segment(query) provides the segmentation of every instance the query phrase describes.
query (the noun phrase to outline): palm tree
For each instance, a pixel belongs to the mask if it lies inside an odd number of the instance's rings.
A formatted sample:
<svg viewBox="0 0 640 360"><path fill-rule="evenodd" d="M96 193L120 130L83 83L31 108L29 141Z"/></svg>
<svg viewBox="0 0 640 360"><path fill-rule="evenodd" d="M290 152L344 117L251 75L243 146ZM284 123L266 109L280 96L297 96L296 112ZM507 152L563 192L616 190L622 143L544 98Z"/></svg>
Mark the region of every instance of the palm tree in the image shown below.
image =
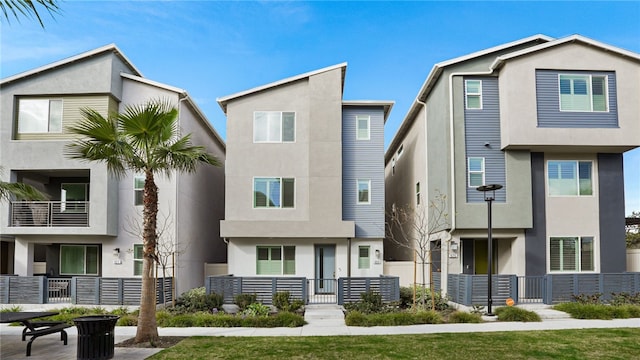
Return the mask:
<svg viewBox="0 0 640 360"><path fill-rule="evenodd" d="M76 159L106 163L109 172L120 178L128 171L145 174L143 197L143 265L140 309L135 342L152 342L158 339L157 325L155 316L156 308L155 283L153 273L156 252L158 201L158 189L154 179L157 174L171 175L173 171L193 173L199 163L220 166L220 162L203 147L191 145L190 135L181 136L177 120L178 110L167 101L153 100L145 104L127 106L121 114L113 114L106 118L91 108L82 110L83 120L69 128L70 132L83 136L67 146L67 156Z"/></svg>
<svg viewBox="0 0 640 360"><path fill-rule="evenodd" d="M4 200L9 201L12 196L20 200L46 200L47 196L39 191L35 188L29 185L22 183L12 183L8 182L0 181L0 201ZM2 173L3 168L0 166L0 173Z"/></svg>
<svg viewBox="0 0 640 360"><path fill-rule="evenodd" d="M55 0L0 0L0 8L3 13L5 18L9 20L11 13L19 21L19 15L27 17L31 17L35 16L42 28L44 28L44 24L39 14L36 4L38 4L48 11L50 15L59 11L59 7Z"/></svg>

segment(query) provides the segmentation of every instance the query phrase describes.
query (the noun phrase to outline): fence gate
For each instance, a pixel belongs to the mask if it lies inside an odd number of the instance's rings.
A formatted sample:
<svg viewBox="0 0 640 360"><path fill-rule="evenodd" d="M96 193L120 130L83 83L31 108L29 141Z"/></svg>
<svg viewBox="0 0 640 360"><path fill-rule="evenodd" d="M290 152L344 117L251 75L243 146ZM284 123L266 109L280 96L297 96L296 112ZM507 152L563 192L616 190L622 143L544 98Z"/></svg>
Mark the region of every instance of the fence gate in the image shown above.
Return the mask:
<svg viewBox="0 0 640 360"><path fill-rule="evenodd" d="M337 304L337 287L338 283L337 279L322 278L324 279L307 279L307 304Z"/></svg>

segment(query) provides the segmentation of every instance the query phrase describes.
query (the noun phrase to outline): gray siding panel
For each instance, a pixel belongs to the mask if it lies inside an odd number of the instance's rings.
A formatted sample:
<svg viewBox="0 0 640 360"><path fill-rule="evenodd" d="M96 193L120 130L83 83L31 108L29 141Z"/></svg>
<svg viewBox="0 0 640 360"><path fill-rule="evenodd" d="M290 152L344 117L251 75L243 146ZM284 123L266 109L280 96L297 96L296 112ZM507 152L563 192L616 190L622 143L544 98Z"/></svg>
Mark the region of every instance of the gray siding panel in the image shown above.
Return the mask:
<svg viewBox="0 0 640 360"><path fill-rule="evenodd" d="M344 106L342 117L342 146L343 174L342 199L343 220L351 220L356 222L355 236L361 238L384 238L384 112L382 106ZM356 115L370 115L370 140L356 140ZM371 204L357 204L357 179L371 179Z"/></svg>
<svg viewBox="0 0 640 360"><path fill-rule="evenodd" d="M500 116L498 79L494 77L465 77L465 79L482 80L482 109L465 109L465 134L466 162L469 157L485 157L485 184L501 184L503 188L495 193L495 202L506 202L506 181L504 152L500 150L501 143L500 134ZM468 186L468 172L465 181L467 188L467 202L484 202L484 194ZM468 163L464 167L468 170ZM490 145L485 146L486 142Z"/></svg>
<svg viewBox="0 0 640 360"><path fill-rule="evenodd" d="M600 253L601 273L621 273L626 271L625 212L624 189L623 166L623 154L611 154L599 153L598 158L599 200Z"/></svg>
<svg viewBox="0 0 640 360"><path fill-rule="evenodd" d="M533 227L525 230L525 272L526 276L538 276L546 274L546 215L545 208L546 204L545 183L544 160L544 153L531 153L531 170Z"/></svg>
<svg viewBox="0 0 640 360"><path fill-rule="evenodd" d="M539 127L564 128L618 128L617 102L616 77L615 72L592 72L578 71L536 70L536 96ZM576 112L560 111L559 96L559 83L558 74L579 74L606 75L608 81L607 85L608 91L608 112Z"/></svg>

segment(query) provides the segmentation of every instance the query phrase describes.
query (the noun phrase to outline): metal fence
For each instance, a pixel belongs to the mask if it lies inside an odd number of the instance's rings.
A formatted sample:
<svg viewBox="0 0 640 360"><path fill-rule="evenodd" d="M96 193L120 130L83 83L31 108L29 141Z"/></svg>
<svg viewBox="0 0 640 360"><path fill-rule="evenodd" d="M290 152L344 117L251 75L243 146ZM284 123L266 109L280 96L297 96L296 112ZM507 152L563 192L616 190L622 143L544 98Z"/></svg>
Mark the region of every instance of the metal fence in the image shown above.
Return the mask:
<svg viewBox="0 0 640 360"><path fill-rule="evenodd" d="M361 294L372 291L380 294L383 302L392 302L400 300L399 277L385 276L375 277L343 278L338 279L338 304L342 305L342 304L346 303L361 301Z"/></svg>
<svg viewBox="0 0 640 360"><path fill-rule="evenodd" d="M10 226L17 227L89 227L89 201L14 201L10 203L10 216L11 222Z"/></svg>
<svg viewBox="0 0 640 360"><path fill-rule="evenodd" d="M448 276L447 294L454 302L468 306L475 305L487 305L488 291L488 283L486 275L450 274ZM513 275L494 275L492 278L492 299L494 304L504 304L507 298L517 298L517 277Z"/></svg>
<svg viewBox="0 0 640 360"><path fill-rule="evenodd" d="M56 278L48 278L44 276L0 276L0 303L7 304L33 304L56 303L69 303L87 305L139 305L142 282L141 278L112 278L90 277ZM173 278L159 278L157 280L156 303L169 302L173 300ZM164 292L161 290L164 282Z"/></svg>
<svg viewBox="0 0 640 360"><path fill-rule="evenodd" d="M307 297L307 279L302 277L237 277L230 275L224 275L220 276L210 276L205 279L205 287L207 294L215 293L223 296L225 303L233 303L236 296L240 294L256 294L258 301L264 304L272 304L274 295L278 292L289 291L291 300L299 299L304 301Z"/></svg>
<svg viewBox="0 0 640 360"><path fill-rule="evenodd" d="M307 279L307 304L337 304L338 302L337 292L338 286L338 280L334 279L329 279L324 278L320 279Z"/></svg>

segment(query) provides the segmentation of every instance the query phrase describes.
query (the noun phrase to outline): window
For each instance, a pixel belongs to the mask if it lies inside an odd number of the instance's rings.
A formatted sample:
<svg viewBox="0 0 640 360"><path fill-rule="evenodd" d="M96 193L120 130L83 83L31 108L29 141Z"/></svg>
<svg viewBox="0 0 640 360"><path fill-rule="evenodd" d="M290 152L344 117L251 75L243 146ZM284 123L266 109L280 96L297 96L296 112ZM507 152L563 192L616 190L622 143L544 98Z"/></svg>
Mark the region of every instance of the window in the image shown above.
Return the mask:
<svg viewBox="0 0 640 360"><path fill-rule="evenodd" d="M416 204L419 205L420 205L420 182L417 182L416 185Z"/></svg>
<svg viewBox="0 0 640 360"><path fill-rule="evenodd" d="M466 109L482 109L482 80L465 80L466 107Z"/></svg>
<svg viewBox="0 0 640 360"><path fill-rule="evenodd" d="M358 262L358 268L361 269L369 269L370 267L370 246L359 246L359 248L358 255L359 253Z"/></svg>
<svg viewBox="0 0 640 360"><path fill-rule="evenodd" d="M370 196L371 180L359 179L357 180L358 200L358 204L370 204Z"/></svg>
<svg viewBox="0 0 640 360"><path fill-rule="evenodd" d="M61 186L60 211L65 212L76 212L83 213L87 211L87 206L86 201L88 201L88 188L89 184L85 183L63 183Z"/></svg>
<svg viewBox="0 0 640 360"><path fill-rule="evenodd" d="M592 179L592 161L548 161L548 167L547 172L549 192L549 196L589 196L593 194Z"/></svg>
<svg viewBox="0 0 640 360"><path fill-rule="evenodd" d="M256 250L257 254L256 274L261 275L295 275L295 246L258 246Z"/></svg>
<svg viewBox="0 0 640 360"><path fill-rule="evenodd" d="M254 143L264 143L295 142L295 112L263 111L256 111L254 114Z"/></svg>
<svg viewBox="0 0 640 360"><path fill-rule="evenodd" d="M403 153L403 144L402 144L397 151L396 156L397 154L396 159L399 159Z"/></svg>
<svg viewBox="0 0 640 360"><path fill-rule="evenodd" d="M608 111L607 106L607 76L585 75L563 75L559 75L560 105L560 111L604 112Z"/></svg>
<svg viewBox="0 0 640 360"><path fill-rule="evenodd" d="M144 191L145 177L143 176L135 176L134 179L134 205L138 206L143 205L144 195Z"/></svg>
<svg viewBox="0 0 640 360"><path fill-rule="evenodd" d="M18 133L62 133L62 99L20 99L18 107Z"/></svg>
<svg viewBox="0 0 640 360"><path fill-rule="evenodd" d="M480 157L469 157L468 160L468 181L469 187L476 187L484 185L485 179L485 167L484 158Z"/></svg>
<svg viewBox="0 0 640 360"><path fill-rule="evenodd" d="M143 245L141 244L134 244L133 253L133 254L134 276L140 276L142 275L143 267Z"/></svg>
<svg viewBox="0 0 640 360"><path fill-rule="evenodd" d="M550 253L550 271L568 271L572 272L585 271L594 271L594 237L551 237L549 249Z"/></svg>
<svg viewBox="0 0 640 360"><path fill-rule="evenodd" d="M395 175L396 161L395 156L392 160L392 176Z"/></svg>
<svg viewBox="0 0 640 360"><path fill-rule="evenodd" d="M295 179L291 178L254 178L254 208L294 208L295 188Z"/></svg>
<svg viewBox="0 0 640 360"><path fill-rule="evenodd" d="M96 245L60 245L60 275L98 275L99 261L99 247Z"/></svg>
<svg viewBox="0 0 640 360"><path fill-rule="evenodd" d="M356 115L357 130L357 134L356 139L359 140L370 140L370 116L366 115L358 115L357 117Z"/></svg>

